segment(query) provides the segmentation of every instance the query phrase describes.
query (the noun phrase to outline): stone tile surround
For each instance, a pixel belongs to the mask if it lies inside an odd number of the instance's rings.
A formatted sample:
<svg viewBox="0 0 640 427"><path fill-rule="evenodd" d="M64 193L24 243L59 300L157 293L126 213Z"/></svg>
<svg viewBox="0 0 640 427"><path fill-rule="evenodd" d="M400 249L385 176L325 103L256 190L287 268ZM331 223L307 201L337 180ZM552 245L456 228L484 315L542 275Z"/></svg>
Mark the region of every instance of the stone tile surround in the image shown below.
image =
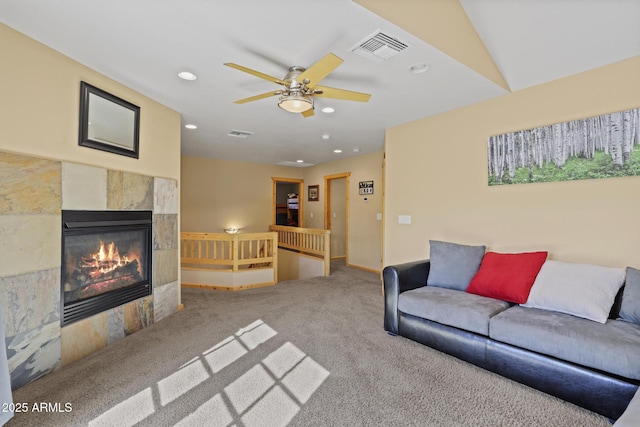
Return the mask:
<svg viewBox="0 0 640 427"><path fill-rule="evenodd" d="M13 390L67 364L86 356L176 312L180 301L178 245L178 225L179 191L176 180L147 176L66 162L48 160L29 156L0 152L0 255L0 303ZM60 321L61 209L86 210L153 210L153 294L61 328Z"/></svg>

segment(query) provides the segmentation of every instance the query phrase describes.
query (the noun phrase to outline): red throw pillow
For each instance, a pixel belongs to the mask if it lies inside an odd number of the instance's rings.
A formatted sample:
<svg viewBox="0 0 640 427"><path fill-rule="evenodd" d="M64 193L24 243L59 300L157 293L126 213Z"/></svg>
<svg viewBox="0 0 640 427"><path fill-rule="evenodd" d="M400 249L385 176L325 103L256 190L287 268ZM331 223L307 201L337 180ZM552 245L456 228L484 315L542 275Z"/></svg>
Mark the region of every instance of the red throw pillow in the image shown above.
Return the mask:
<svg viewBox="0 0 640 427"><path fill-rule="evenodd" d="M524 304L527 300L536 277L547 257L548 252L540 252L505 254L493 252L487 252L484 257L477 273L471 281L466 291L470 293L516 303Z"/></svg>

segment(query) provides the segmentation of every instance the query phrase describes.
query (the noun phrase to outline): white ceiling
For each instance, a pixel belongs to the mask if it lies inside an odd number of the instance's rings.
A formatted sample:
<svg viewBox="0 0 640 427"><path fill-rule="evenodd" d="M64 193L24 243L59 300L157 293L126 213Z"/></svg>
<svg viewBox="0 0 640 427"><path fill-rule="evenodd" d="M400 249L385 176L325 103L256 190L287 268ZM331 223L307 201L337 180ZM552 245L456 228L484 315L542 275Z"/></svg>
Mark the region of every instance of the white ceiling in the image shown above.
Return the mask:
<svg viewBox="0 0 640 427"><path fill-rule="evenodd" d="M0 21L5 24L106 75L182 113L182 124L196 123L198 130L182 130L182 155L273 164L303 160L305 165L322 163L383 149L385 128L505 94L506 90L397 26L349 0L216 0L0 0ZM640 55L640 0L459 0L512 91ZM282 78L290 65L310 66L331 51L345 61L323 81L323 85L373 94L368 103L316 98L316 116L306 119L277 108L277 96L237 106L233 101L279 88L274 84L222 65L229 61ZM411 45L407 49L383 63L374 63L350 52L350 48L378 29ZM226 136L231 129L254 132L247 140ZM184 69L197 74L197 81L180 81L176 74ZM430 71L413 75L408 67L421 63L430 64ZM333 106L337 111L330 115L319 112L323 106ZM322 134L332 135L329 140L322 140Z"/></svg>
<svg viewBox="0 0 640 427"><path fill-rule="evenodd" d="M512 91L554 80L640 55L640 0L459 0Z"/></svg>

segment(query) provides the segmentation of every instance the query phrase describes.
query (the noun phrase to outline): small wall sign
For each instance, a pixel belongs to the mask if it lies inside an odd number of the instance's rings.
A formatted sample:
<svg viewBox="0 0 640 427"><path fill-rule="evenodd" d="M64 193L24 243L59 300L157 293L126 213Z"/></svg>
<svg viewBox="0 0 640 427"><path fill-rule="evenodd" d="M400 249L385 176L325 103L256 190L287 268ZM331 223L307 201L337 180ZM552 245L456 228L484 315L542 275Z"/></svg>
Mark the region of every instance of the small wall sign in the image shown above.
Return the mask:
<svg viewBox="0 0 640 427"><path fill-rule="evenodd" d="M374 181L363 181L359 182L359 195L370 195L374 193Z"/></svg>

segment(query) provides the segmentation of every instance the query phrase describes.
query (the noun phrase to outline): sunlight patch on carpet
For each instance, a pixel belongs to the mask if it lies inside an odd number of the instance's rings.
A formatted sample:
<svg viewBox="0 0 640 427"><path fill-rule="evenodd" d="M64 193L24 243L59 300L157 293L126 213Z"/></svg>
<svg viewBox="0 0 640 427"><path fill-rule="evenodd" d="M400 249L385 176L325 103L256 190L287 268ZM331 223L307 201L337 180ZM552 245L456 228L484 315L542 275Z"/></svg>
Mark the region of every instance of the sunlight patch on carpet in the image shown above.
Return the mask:
<svg viewBox="0 0 640 427"><path fill-rule="evenodd" d="M224 390L237 413L242 413L263 396L275 383L274 379L270 376L262 366L256 365L229 385Z"/></svg>
<svg viewBox="0 0 640 427"><path fill-rule="evenodd" d="M165 406L195 387L209 378L209 375L200 359L186 366L157 383L160 396L160 402L162 406Z"/></svg>
<svg viewBox="0 0 640 427"><path fill-rule="evenodd" d="M267 367L276 378L281 378L306 356L306 354L289 342L288 342L273 352L264 359L262 363Z"/></svg>
<svg viewBox="0 0 640 427"><path fill-rule="evenodd" d="M329 375L329 372L311 358L307 357L288 374L283 378L282 382L295 397L303 404L307 402L313 394L320 386Z"/></svg>
<svg viewBox="0 0 640 427"><path fill-rule="evenodd" d="M110 427L114 426L129 427L136 424L155 412L151 387L145 389L110 409L93 420L88 423L89 427Z"/></svg>
<svg viewBox="0 0 640 427"><path fill-rule="evenodd" d="M225 427L229 425L233 422L233 418L222 397L219 393L214 396L199 407L191 414L176 424L176 427L196 426L196 425L212 427Z"/></svg>
<svg viewBox="0 0 640 427"><path fill-rule="evenodd" d="M205 359L213 373L219 372L223 369L242 357L244 355L248 353L248 350L240 343L232 337L229 337L230 341L226 339L223 345L218 345L213 349L204 354Z"/></svg>
<svg viewBox="0 0 640 427"><path fill-rule="evenodd" d="M248 327L241 330L236 333L236 336L251 350L255 349L261 344L265 342L277 334L277 332L260 320L258 320Z"/></svg>
<svg viewBox="0 0 640 427"><path fill-rule="evenodd" d="M267 425L271 427L286 426L331 373L290 342L286 342L238 377L178 422L177 426L198 425L228 427L241 420L245 427L258 427ZM160 411L167 411L181 406L181 398L186 404L190 399L190 391L217 378L215 374L238 361L247 353L259 351L258 347L279 333L259 319L216 344L201 354L182 364L175 372L160 380L152 387L147 388L118 404L90 422L89 427L110 426L116 425L126 427L132 426ZM173 401L177 403L168 407Z"/></svg>
<svg viewBox="0 0 640 427"><path fill-rule="evenodd" d="M311 397L329 375L329 372L289 341L264 358L261 364L255 366L233 382L224 390L227 396L244 423L247 427L267 425L271 427L280 426L286 426L300 409Z"/></svg>
<svg viewBox="0 0 640 427"><path fill-rule="evenodd" d="M276 386L260 399L241 419L246 427L261 427L265 426L274 427L286 426L298 412L300 408L280 387Z"/></svg>

